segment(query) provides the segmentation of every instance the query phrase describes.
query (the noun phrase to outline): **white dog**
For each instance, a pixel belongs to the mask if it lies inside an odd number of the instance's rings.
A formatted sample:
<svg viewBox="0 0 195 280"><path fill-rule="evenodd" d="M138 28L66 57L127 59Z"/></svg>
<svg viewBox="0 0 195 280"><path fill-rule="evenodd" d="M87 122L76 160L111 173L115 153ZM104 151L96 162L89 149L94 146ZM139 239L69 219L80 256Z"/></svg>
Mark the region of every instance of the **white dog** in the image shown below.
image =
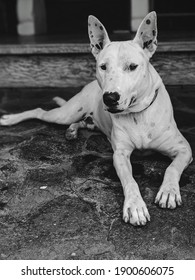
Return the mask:
<svg viewBox="0 0 195 280"><path fill-rule="evenodd" d="M121 181L124 192L124 197L123 218L125 222L129 222L133 225L145 225L150 218L146 205L142 198L137 184L132 175L132 169L130 161L130 156L134 149L150 149L157 150L170 157L173 161L166 170L163 182L154 201L163 208L167 207L172 209L181 204L181 197L179 187L179 181L182 173L192 160L191 148L186 140L180 133L174 120L172 107L169 96L159 75L152 66L149 61L150 57L154 54L157 46L157 35L156 12L151 12L145 17L140 26L134 39L130 41L116 42L111 42L103 25L93 16L89 16L88 26L92 52L97 61L97 69L96 71L97 79L85 86L81 92L80 92L67 102L60 98L56 97L55 100L61 107L49 111L45 111L40 108L18 114L7 115L1 116L0 125L11 125L27 119L35 118L49 122L54 122L60 124L71 125L67 131L67 138L76 138L78 129L85 127L92 128L95 126L105 133L111 143L114 152L113 160L116 171Z"/></svg>

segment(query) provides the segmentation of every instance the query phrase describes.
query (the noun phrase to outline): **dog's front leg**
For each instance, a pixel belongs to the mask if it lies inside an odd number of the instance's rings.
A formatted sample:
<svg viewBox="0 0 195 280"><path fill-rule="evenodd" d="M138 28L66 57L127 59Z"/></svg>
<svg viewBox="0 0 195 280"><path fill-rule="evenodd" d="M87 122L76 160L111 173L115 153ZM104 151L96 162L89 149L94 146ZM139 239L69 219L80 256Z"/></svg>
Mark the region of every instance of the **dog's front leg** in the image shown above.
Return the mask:
<svg viewBox="0 0 195 280"><path fill-rule="evenodd" d="M132 167L130 163L130 156L132 152L132 150L119 148L114 151L113 160L114 164L118 177L119 177L122 184L123 189L125 198L124 200L123 213L123 218L125 222L130 222L133 226L140 225L145 225L148 219L149 222L150 220L150 216L147 209L146 205L141 196L138 185L137 184L132 175Z"/></svg>
<svg viewBox="0 0 195 280"><path fill-rule="evenodd" d="M178 132L178 136L170 139L169 141L164 141L164 145L161 146L161 152L163 148L165 150L163 151L173 159L172 163L169 165L165 172L163 182L159 190L154 203L158 203L160 207L174 209L177 205L181 205L182 202L180 193L179 182L182 173L185 168L189 165L192 160L192 152L190 147L188 143L184 137Z"/></svg>

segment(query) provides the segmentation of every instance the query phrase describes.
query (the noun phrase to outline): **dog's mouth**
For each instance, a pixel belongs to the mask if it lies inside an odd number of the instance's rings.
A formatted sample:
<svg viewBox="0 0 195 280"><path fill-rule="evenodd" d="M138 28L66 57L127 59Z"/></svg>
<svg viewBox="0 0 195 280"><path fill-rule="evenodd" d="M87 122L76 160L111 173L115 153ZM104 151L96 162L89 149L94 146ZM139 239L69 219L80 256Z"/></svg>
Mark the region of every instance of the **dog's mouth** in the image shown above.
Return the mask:
<svg viewBox="0 0 195 280"><path fill-rule="evenodd" d="M125 110L121 110L116 108L107 108L106 110L110 113L115 114L123 112Z"/></svg>

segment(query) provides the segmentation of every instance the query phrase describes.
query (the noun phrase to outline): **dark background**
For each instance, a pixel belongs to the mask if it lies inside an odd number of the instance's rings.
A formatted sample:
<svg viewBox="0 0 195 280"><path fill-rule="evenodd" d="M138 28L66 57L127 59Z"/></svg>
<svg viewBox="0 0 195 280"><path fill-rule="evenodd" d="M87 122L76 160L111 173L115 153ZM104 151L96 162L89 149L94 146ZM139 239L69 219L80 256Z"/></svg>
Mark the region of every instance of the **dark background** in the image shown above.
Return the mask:
<svg viewBox="0 0 195 280"><path fill-rule="evenodd" d="M103 22L109 32L110 33L117 30L130 30L131 28L130 24L131 4L129 0L71 0L46 0L45 2L47 19L47 35L59 34L60 35L68 34L79 35L86 34L86 22L89 14L94 15ZM195 6L193 0L161 0L163 1L155 0L150 0L150 11L155 10L158 15L158 26L161 31L169 34L177 31L178 33L195 31ZM0 0L0 34L9 35L16 35L17 16L16 15L16 0Z"/></svg>

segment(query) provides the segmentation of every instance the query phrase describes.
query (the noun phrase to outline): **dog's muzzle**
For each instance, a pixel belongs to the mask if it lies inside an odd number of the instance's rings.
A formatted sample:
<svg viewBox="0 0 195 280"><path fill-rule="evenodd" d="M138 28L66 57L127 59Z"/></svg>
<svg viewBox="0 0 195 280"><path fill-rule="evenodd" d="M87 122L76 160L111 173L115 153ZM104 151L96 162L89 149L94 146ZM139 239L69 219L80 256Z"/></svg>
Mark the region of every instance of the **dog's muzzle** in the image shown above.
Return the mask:
<svg viewBox="0 0 195 280"><path fill-rule="evenodd" d="M118 92L105 92L103 95L103 100L105 105L109 107L113 107L118 105L118 101L120 98L120 96Z"/></svg>
<svg viewBox="0 0 195 280"><path fill-rule="evenodd" d="M117 113L121 111L117 109L118 102L120 98L120 96L118 92L105 92L103 95L103 101L106 106L107 106L107 110L112 113Z"/></svg>

